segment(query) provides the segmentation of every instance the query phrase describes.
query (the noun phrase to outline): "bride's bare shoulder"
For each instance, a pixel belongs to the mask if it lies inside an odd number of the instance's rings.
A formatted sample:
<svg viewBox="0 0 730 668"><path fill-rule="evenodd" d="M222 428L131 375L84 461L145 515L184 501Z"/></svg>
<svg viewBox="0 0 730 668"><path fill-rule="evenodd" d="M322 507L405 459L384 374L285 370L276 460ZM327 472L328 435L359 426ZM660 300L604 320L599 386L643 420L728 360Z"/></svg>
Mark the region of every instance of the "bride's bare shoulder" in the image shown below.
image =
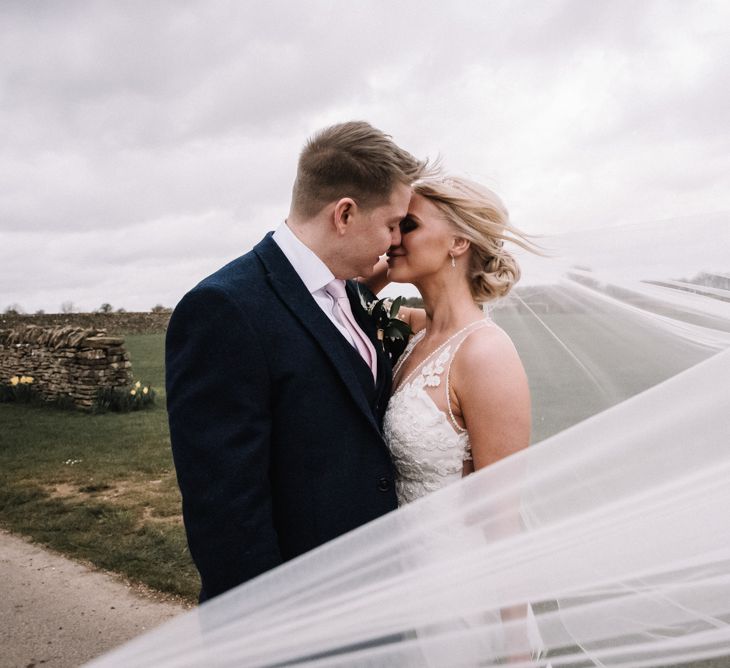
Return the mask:
<svg viewBox="0 0 730 668"><path fill-rule="evenodd" d="M507 375L524 375L522 364L516 349L509 335L502 329L494 323L490 323L473 331L464 339L454 360L459 376L463 377L477 376L482 377L488 373L495 381Z"/></svg>

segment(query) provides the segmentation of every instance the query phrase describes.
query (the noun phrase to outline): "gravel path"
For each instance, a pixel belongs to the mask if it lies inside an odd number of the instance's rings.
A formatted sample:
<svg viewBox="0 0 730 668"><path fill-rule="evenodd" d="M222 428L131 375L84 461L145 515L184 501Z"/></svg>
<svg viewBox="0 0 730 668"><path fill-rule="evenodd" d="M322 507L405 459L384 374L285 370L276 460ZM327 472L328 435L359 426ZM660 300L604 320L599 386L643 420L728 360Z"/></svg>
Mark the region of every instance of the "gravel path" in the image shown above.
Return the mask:
<svg viewBox="0 0 730 668"><path fill-rule="evenodd" d="M0 530L0 668L61 668L77 666L185 611L182 605L164 600L124 583L119 579L65 558L11 534Z"/></svg>
<svg viewBox="0 0 730 668"><path fill-rule="evenodd" d="M185 611L182 605L170 602L124 583L117 578L65 558L0 529L0 668L58 668L75 667ZM729 668L730 656L691 664L692 668Z"/></svg>

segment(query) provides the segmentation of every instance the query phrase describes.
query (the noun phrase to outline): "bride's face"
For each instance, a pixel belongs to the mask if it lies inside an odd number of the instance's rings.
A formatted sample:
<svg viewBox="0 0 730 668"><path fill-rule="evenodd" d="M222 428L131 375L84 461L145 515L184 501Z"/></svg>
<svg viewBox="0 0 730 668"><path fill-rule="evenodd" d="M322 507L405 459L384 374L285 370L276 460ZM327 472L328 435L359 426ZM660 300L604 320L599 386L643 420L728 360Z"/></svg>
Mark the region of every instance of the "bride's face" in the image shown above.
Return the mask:
<svg viewBox="0 0 730 668"><path fill-rule="evenodd" d="M414 194L411 198L407 216L400 222L401 242L399 246L391 247L388 253L388 277L392 282L418 283L420 279L444 270L450 263L449 251L455 235L452 227L435 205L422 195Z"/></svg>

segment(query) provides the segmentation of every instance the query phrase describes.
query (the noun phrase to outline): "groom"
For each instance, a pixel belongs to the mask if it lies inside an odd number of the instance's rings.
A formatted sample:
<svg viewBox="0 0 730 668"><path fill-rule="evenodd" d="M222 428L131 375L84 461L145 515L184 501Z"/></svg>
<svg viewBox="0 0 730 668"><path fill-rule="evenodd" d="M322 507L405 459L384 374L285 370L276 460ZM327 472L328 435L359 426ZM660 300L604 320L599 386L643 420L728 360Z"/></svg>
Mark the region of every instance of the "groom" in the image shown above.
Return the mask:
<svg viewBox="0 0 730 668"><path fill-rule="evenodd" d="M166 340L166 378L172 450L183 500L183 514L190 551L202 578L201 602L396 508L393 467L381 433L382 417L390 392L391 370L353 287L343 279L370 275L379 256L400 240L399 222L407 213L411 185L425 167L383 133L364 122L350 122L323 129L308 141L300 156L288 219L247 253L205 279L183 297L171 317Z"/></svg>

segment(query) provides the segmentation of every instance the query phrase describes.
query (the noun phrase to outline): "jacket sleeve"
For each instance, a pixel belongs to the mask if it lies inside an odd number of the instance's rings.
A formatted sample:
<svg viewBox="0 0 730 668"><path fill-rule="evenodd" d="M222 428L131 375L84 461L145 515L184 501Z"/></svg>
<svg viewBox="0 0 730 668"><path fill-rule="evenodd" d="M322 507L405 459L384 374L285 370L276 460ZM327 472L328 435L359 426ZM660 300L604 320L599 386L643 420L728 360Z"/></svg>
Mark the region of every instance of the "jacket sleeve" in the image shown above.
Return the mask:
<svg viewBox="0 0 730 668"><path fill-rule="evenodd" d="M271 421L269 410L270 381L263 352L242 310L218 287L198 287L187 294L175 309L168 328L166 343L166 375L167 399L172 450L183 501L183 512L190 551L200 573L202 582L201 601L212 597L282 563L272 516L272 503L269 473Z"/></svg>

